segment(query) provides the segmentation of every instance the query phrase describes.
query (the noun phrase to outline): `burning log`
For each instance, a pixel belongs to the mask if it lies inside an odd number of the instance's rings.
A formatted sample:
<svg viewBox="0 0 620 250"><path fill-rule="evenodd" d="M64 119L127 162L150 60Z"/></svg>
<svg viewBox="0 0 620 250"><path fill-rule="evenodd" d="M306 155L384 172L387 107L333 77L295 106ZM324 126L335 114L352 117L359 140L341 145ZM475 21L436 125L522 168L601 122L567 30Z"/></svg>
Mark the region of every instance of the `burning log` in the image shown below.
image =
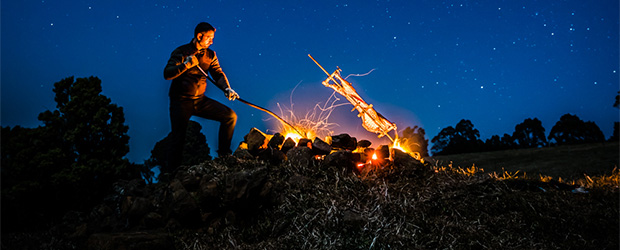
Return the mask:
<svg viewBox="0 0 620 250"><path fill-rule="evenodd" d="M323 85L331 88L346 98L354 107L352 111L356 109L359 113L358 115L362 120L362 125L367 131L379 134L378 137L387 136L393 141L395 140L387 133L393 130L395 131L395 137L397 137L396 129L396 125L388 120L374 109L372 104L366 103L359 95L350 83L340 76L341 69L339 68L330 75L311 55L307 55L328 75L328 78L322 82Z"/></svg>

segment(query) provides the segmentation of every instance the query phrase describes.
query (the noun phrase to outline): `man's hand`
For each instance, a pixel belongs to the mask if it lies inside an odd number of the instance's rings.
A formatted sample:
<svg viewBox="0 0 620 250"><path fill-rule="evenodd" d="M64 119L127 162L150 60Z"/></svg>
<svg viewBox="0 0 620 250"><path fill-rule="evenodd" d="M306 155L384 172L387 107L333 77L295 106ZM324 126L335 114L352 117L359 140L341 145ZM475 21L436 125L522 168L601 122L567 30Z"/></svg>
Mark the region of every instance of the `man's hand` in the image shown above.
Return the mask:
<svg viewBox="0 0 620 250"><path fill-rule="evenodd" d="M231 101L233 101L240 97L239 96L234 90L230 88L226 88L225 90L225 94L227 98Z"/></svg>
<svg viewBox="0 0 620 250"><path fill-rule="evenodd" d="M185 59L184 63L187 69L194 67L194 66L198 65L199 61L198 60L194 55L190 55Z"/></svg>

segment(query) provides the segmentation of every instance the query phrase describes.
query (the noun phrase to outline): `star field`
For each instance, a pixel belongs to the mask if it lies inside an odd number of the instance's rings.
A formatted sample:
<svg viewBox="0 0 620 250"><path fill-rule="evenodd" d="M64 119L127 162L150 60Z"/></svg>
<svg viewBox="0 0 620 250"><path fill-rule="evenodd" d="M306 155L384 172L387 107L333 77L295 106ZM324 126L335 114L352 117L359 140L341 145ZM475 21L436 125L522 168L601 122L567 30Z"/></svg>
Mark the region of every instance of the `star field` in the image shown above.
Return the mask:
<svg viewBox="0 0 620 250"><path fill-rule="evenodd" d="M38 1L2 1L2 82L2 126L39 127L38 113L55 108L52 84L68 76L84 77L93 75L102 79L104 94L123 107L131 139L128 159L139 163L148 158L154 145L170 131L167 93L170 82L163 79L163 68L172 50L190 41L194 26L201 21L211 22L217 29L212 49L216 51L233 88L245 99L278 112L278 105L289 106L292 98L296 112L304 113L316 103L325 101L333 92L321 85L326 76L306 55L311 54L330 72L340 66L343 75L371 73L364 76L349 77L361 96L401 129L417 125L423 127L429 140L443 128L455 125L461 119L471 120L483 139L514 132L514 126L528 118L539 118L548 133L561 116L567 113L575 114L584 121L594 121L608 138L613 130L613 122L618 121L618 110L612 106L619 89L618 72L618 34L619 26L618 1L430 1L354 1L348 2L234 1ZM239 118L232 145L237 145L252 126L265 131L275 129L275 121L266 114L237 102L228 102L217 88L209 86L206 94L235 109ZM347 105L338 109L332 121L341 125L334 129L335 133L350 133L361 138L374 139L374 135L363 131L359 120ZM201 123L209 145L215 145L217 124L196 118Z"/></svg>

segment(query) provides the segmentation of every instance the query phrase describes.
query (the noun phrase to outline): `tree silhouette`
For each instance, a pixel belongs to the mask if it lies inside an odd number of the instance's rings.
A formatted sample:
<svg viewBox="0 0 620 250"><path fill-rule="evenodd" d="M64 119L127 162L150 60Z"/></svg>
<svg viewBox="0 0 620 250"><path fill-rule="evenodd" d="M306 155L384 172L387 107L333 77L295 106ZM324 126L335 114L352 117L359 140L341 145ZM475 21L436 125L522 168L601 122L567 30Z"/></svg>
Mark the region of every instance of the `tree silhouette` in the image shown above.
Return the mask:
<svg viewBox="0 0 620 250"><path fill-rule="evenodd" d="M575 115L565 114L560 119L553 127L549 135L549 141L554 145L560 145L584 143L597 142L601 142L605 140L602 132L598 126L593 122L584 122Z"/></svg>
<svg viewBox="0 0 620 250"><path fill-rule="evenodd" d="M542 147L547 146L547 141L545 135L545 130L542 125L541 121L536 118L532 119L529 118L523 121L525 122L519 124L515 126L515 130L513 133L512 137L517 143L519 148L531 148Z"/></svg>
<svg viewBox="0 0 620 250"><path fill-rule="evenodd" d="M183 158L182 165L195 165L203 162L206 160L211 160L210 149L206 141L205 135L201 133L202 126L197 122L190 120L188 125L183 153ZM144 164L150 167L160 166L160 168L166 164L170 142L170 134L163 139L156 143L154 147L151 151L151 156Z"/></svg>
<svg viewBox="0 0 620 250"><path fill-rule="evenodd" d="M442 129L431 141L433 145L430 152L434 155L450 154L447 150L451 142L455 136L456 135L455 130L452 126L448 126L448 127Z"/></svg>
<svg viewBox="0 0 620 250"><path fill-rule="evenodd" d="M431 149L432 155L444 155L461 153L478 152L483 144L483 142L478 138L480 137L479 132L469 120L462 119L454 128L450 126L441 130L440 133L431 140L434 145Z"/></svg>
<svg viewBox="0 0 620 250"><path fill-rule="evenodd" d="M428 139L425 138L425 131L422 127L414 126L414 128L408 127L404 129L400 138L401 146L402 146L408 149L412 152L418 152L423 157L428 156Z"/></svg>
<svg viewBox="0 0 620 250"><path fill-rule="evenodd" d="M2 168L3 176L2 191L3 209L25 216L35 214L43 216L61 212L67 209L86 209L101 199L115 181L121 178L139 178L138 169L130 164L124 157L129 151L127 134L128 128L125 124L123 109L112 103L110 99L101 94L101 81L95 77L75 79L71 76L53 84L57 110L39 113L39 119L44 125L34 129L12 128L3 128L2 152ZM32 206L33 202L46 204L43 206ZM11 216L12 220L20 216ZM7 153L3 151L10 148Z"/></svg>
<svg viewBox="0 0 620 250"><path fill-rule="evenodd" d="M484 151L494 151L511 149L515 147L515 145L514 140L511 135L507 134L504 134L501 138L497 135L494 135L490 138L485 141L484 147Z"/></svg>

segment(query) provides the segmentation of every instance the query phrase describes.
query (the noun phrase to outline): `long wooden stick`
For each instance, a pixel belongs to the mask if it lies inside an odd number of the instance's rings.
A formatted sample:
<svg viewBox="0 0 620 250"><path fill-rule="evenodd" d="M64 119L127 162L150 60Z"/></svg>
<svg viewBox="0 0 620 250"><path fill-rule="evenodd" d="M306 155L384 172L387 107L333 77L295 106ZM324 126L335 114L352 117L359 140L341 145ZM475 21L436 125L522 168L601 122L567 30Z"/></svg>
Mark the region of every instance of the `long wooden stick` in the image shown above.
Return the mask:
<svg viewBox="0 0 620 250"><path fill-rule="evenodd" d="M290 127L297 133L301 136L305 137L306 135L300 132L297 128L290 124L280 117L271 111L267 109L254 104L245 100L241 98L236 99L243 103L257 109L265 112L271 115L281 122L289 126ZM214 84L216 84L214 80L198 65L197 64L198 69L206 76L206 78Z"/></svg>

